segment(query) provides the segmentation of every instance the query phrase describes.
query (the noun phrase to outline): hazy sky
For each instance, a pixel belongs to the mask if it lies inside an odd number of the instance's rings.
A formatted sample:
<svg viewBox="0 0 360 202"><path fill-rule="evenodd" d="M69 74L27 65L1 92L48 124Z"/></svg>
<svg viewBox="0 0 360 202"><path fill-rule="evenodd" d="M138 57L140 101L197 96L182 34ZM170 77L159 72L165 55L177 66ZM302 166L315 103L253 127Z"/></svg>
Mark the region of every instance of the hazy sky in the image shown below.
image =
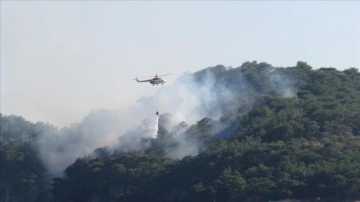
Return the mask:
<svg viewBox="0 0 360 202"><path fill-rule="evenodd" d="M218 1L168 1L149 2L145 1L126 2L122 1L107 1L103 2L89 1L1 1L1 113L20 115L31 121L42 121L61 126L79 121L92 110L101 109L113 109L133 104L142 96L148 96L154 94L156 87L146 84L134 82L133 78L137 76L172 73L168 78L170 82L186 71L192 72L207 67L219 64L236 67L247 61L267 62L275 66L293 66L300 60L308 62L312 67L335 67L342 70L351 67L360 67L360 2L352 1L315 1L277 1L273 2L257 1L232 1L228 2Z"/></svg>

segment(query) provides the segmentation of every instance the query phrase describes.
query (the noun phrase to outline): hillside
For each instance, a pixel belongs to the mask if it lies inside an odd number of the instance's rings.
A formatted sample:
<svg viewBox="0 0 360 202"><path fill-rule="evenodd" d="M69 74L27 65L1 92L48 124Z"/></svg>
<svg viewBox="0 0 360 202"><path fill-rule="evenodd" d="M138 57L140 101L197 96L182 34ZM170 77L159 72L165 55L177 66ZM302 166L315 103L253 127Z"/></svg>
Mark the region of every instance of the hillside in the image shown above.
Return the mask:
<svg viewBox="0 0 360 202"><path fill-rule="evenodd" d="M331 68L314 69L304 62L299 62L293 67L274 67L267 63L247 62L240 67L230 68L220 65L204 69L193 74L180 77L179 82L184 82L190 90L187 96L190 101L194 93L201 95L196 100L196 104L185 108L178 104L180 110L189 110L184 114L198 118L195 122L180 121L174 113L160 114L156 139L141 135L147 131L138 128L118 138L119 143L110 148L104 147L95 149L91 155L81 156L64 170L64 176L53 178L51 187L48 186L50 173L41 157L38 145L43 142L38 140L49 131L56 133L69 132L65 142L73 146L65 145L56 149L58 155L65 149L78 153L80 144L74 144L88 134L92 137L101 138L113 121L111 112L101 112L101 130L89 127L96 124L95 114L89 116L81 123L62 130L40 123L32 124L19 117L1 115L0 158L0 201L22 201L26 198L36 201L56 201L61 202L74 201L261 201L289 199L331 201L349 201L360 200L360 73L355 67L342 71ZM25 188L21 191L16 190L20 186Z"/></svg>

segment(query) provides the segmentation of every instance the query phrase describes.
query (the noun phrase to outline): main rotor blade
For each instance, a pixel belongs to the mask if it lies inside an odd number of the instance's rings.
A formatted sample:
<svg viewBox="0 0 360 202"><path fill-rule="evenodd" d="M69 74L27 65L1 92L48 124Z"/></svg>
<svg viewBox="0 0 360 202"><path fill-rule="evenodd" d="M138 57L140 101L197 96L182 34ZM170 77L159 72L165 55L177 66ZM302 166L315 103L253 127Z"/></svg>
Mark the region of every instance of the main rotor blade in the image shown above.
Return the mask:
<svg viewBox="0 0 360 202"><path fill-rule="evenodd" d="M165 76L173 74L174 73L167 73L169 74L157 75L158 77Z"/></svg>
<svg viewBox="0 0 360 202"><path fill-rule="evenodd" d="M138 78L153 78L157 77L166 76L174 73L167 73L169 74L158 75L156 74L152 76L141 76Z"/></svg>

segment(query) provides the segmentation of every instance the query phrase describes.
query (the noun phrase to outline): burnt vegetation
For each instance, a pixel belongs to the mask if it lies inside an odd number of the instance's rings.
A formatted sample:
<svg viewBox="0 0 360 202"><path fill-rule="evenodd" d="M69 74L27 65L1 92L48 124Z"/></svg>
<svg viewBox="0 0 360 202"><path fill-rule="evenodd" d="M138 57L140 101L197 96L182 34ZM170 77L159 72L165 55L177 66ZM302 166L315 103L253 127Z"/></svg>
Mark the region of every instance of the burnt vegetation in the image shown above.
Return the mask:
<svg viewBox="0 0 360 202"><path fill-rule="evenodd" d="M237 68L228 68L220 65L204 69L193 74L200 85L207 74L211 72L214 77L214 82L225 86L237 97L230 102L219 103L223 113L217 121L207 116L192 126L182 121L171 130L166 127L170 114L160 116L158 138L144 140L150 147L144 151L120 151L110 152L104 148L97 149L91 157L83 157L78 159L64 171L64 176L55 178L51 180L39 157L35 141L44 127L53 127L42 123L33 124L20 117L1 115L0 152L0 201L8 202L23 201L77 202L100 201L188 201L265 201L286 199L332 201L347 201L360 200L360 73L355 67L341 71L334 68L326 68L314 69L305 62L298 62L296 66L283 68L272 66L266 63L248 62ZM195 142L199 149L198 155L179 158L169 158L168 152L187 146L173 138L173 131L181 132L185 140Z"/></svg>

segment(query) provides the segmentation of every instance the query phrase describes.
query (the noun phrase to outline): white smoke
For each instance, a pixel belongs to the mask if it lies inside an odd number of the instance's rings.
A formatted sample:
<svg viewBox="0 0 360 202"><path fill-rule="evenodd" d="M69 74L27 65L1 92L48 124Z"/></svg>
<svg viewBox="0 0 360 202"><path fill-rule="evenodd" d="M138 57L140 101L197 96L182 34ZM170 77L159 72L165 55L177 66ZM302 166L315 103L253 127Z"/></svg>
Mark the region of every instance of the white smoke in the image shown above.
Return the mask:
<svg viewBox="0 0 360 202"><path fill-rule="evenodd" d="M203 80L200 84L193 75L184 75L171 86L160 89L158 94L161 101L162 110L173 115L177 118L176 124L182 121L191 124L193 124L205 117L217 119L222 115L225 109L224 105L235 101L236 95L225 86L217 83L215 81L214 75L210 72L205 72ZM233 107L228 105L225 107Z"/></svg>
<svg viewBox="0 0 360 202"><path fill-rule="evenodd" d="M216 68L216 75L222 72L229 71L233 71L230 80L236 82L230 86L226 85L227 82L219 82L215 79L215 75L210 71L202 71L201 75L187 74L182 75L179 79L169 86L165 85L160 87L155 96L151 97L143 97L131 107L114 110L98 110L91 113L81 122L60 130L52 129L44 130L42 135L38 142L41 156L45 164L53 175L58 175L62 173L66 167L73 163L77 158L89 155L96 149L102 147L123 151L138 150L143 150L149 147L153 139L158 137L159 127L159 117L155 113L159 110L160 116L166 113L171 114L171 119L167 119L164 126L171 136L172 143L176 143L176 147L170 147L166 149L167 155L176 158L181 158L187 155L196 155L201 144L186 135L187 129L205 117L209 118L213 120L218 120L222 115L235 111L247 96L238 96L251 92L252 88L238 69L231 69L221 66ZM283 80L282 75L272 76L272 79L279 83L279 89L285 87L280 85ZM222 127L217 126L212 133L218 132ZM179 127L179 123L183 123L183 127ZM285 89L284 96L292 94L287 94Z"/></svg>
<svg viewBox="0 0 360 202"><path fill-rule="evenodd" d="M271 82L275 84L275 89L276 87L277 91L281 96L286 98L293 97L296 95L296 91L294 87L294 81L289 75L285 75L283 71L283 68L276 68L268 74L268 77Z"/></svg>

